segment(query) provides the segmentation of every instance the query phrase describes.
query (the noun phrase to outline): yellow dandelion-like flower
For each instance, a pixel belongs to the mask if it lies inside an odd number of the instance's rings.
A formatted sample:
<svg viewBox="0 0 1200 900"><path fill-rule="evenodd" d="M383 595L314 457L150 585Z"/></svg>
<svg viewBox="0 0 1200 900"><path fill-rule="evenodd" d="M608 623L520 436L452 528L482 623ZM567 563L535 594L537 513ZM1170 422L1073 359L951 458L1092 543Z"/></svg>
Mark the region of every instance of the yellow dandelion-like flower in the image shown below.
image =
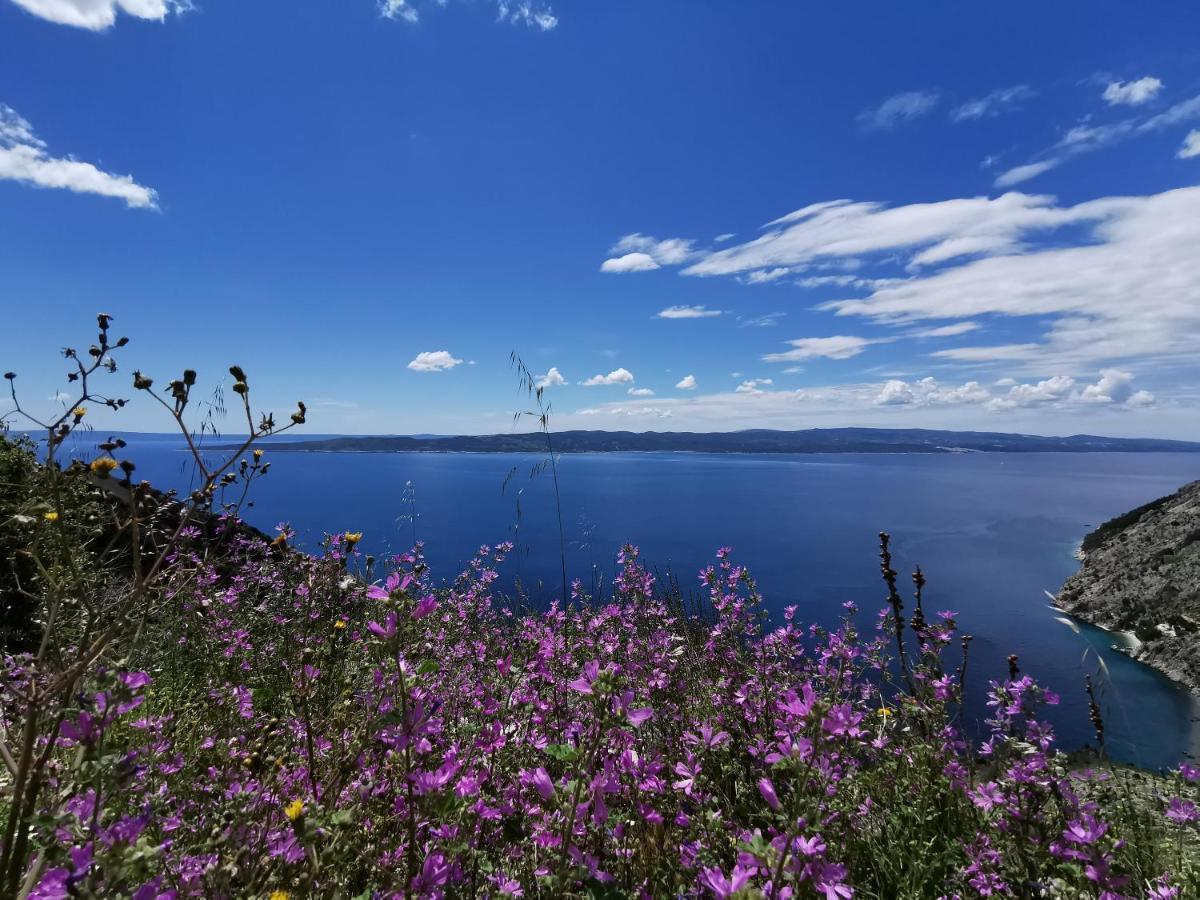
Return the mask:
<svg viewBox="0 0 1200 900"><path fill-rule="evenodd" d="M73 416L77 419L81 419L85 414L86 416L87 408L83 406L79 406L74 408L72 412Z"/></svg>
<svg viewBox="0 0 1200 900"><path fill-rule="evenodd" d="M102 457L95 458L88 466L91 472L101 478L105 478L118 467L118 462L110 457Z"/></svg>
<svg viewBox="0 0 1200 900"><path fill-rule="evenodd" d="M339 619L334 622L333 628L337 630L343 630L346 628L347 624L346 620L342 619Z"/></svg>
<svg viewBox="0 0 1200 900"><path fill-rule="evenodd" d="M256 460L261 459L264 453L263 449L259 448L253 449L253 455Z"/></svg>
<svg viewBox="0 0 1200 900"><path fill-rule="evenodd" d="M352 547L362 540L363 532L346 532L344 535L344 539L347 545Z"/></svg>
<svg viewBox="0 0 1200 900"><path fill-rule="evenodd" d="M283 890L273 890L269 895L268 900L289 900L290 896L290 892Z"/></svg>
<svg viewBox="0 0 1200 900"><path fill-rule="evenodd" d="M302 800L297 798L293 800L284 807L285 814L290 821L294 822L304 815L304 804Z"/></svg>
<svg viewBox="0 0 1200 900"><path fill-rule="evenodd" d="M886 721L893 715L893 711L887 707L881 707L878 711L878 715Z"/></svg>
<svg viewBox="0 0 1200 900"><path fill-rule="evenodd" d="M53 522L57 521L59 518L59 513L55 511L47 511L43 516L46 521Z"/></svg>

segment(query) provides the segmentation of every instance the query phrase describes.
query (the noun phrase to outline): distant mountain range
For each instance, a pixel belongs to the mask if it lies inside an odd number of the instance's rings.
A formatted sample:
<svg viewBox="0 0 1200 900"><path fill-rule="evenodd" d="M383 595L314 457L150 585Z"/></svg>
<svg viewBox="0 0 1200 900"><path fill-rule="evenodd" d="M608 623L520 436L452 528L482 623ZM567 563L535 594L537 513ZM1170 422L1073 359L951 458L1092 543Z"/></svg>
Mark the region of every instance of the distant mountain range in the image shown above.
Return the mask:
<svg viewBox="0 0 1200 900"><path fill-rule="evenodd" d="M1047 452L1200 452L1200 443L1160 439L1112 438L1087 435L1060 437L984 432L965 432L916 429L834 428L789 431L760 429L732 432L695 433L691 432L565 431L551 434L555 452L838 453ZM529 453L546 451L545 435L534 432L468 436L344 436L313 440L295 440L271 444L274 452L353 452L376 453L421 452Z"/></svg>

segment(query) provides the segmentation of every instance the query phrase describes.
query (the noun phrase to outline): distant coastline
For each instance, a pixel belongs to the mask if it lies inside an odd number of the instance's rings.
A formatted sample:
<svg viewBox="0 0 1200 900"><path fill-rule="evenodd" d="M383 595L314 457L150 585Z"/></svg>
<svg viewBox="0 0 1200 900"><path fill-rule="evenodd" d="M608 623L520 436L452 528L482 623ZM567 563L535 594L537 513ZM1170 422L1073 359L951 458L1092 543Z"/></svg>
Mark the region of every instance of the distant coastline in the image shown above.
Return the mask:
<svg viewBox="0 0 1200 900"><path fill-rule="evenodd" d="M963 432L919 429L832 428L791 431L759 429L736 432L655 432L565 431L552 434L551 442L555 453L658 452L731 453L894 453L1055 452L1084 453L1107 452L1169 452L1200 453L1200 443L1150 438L1113 438L1089 435L1059 437L988 432ZM536 432L510 434L450 436L343 436L312 440L291 440L270 445L275 452L354 452L367 453L456 452L469 453L546 452L546 435Z"/></svg>

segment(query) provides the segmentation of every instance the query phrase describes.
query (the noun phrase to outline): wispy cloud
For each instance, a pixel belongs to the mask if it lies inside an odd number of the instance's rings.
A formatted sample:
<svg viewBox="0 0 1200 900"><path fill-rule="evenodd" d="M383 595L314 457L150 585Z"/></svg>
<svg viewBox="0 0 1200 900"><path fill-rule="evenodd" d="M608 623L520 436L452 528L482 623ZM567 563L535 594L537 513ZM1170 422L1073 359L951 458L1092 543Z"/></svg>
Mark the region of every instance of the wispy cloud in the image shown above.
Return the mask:
<svg viewBox="0 0 1200 900"><path fill-rule="evenodd" d="M837 336L794 339L787 342L793 348L786 351L762 355L763 362L795 362L817 358L824 358L840 360L854 357L861 353L869 346L880 341L851 335L837 335Z"/></svg>
<svg viewBox="0 0 1200 900"><path fill-rule="evenodd" d="M697 381L694 375L689 374L676 383L675 388L682 390L694 390L697 386Z"/></svg>
<svg viewBox="0 0 1200 900"><path fill-rule="evenodd" d="M609 251L611 256L601 266L601 271L611 273L622 273L654 270L665 265L677 265L684 262L694 254L693 241L674 238L662 240L636 233L623 236Z"/></svg>
<svg viewBox="0 0 1200 900"><path fill-rule="evenodd" d="M1036 92L1027 85L1017 85L996 90L982 97L975 98L964 103L951 111L951 118L957 122L976 120L993 117L1019 109L1022 103L1036 96Z"/></svg>
<svg viewBox="0 0 1200 900"><path fill-rule="evenodd" d="M667 319L694 319L715 317L723 314L723 310L709 309L702 305L694 306L678 305L667 307L656 314L654 318Z"/></svg>
<svg viewBox="0 0 1200 900"><path fill-rule="evenodd" d="M462 364L463 360L454 357L446 349L436 351L425 351L418 353L416 357L407 364L407 368L414 371L424 373L445 371Z"/></svg>
<svg viewBox="0 0 1200 900"><path fill-rule="evenodd" d="M46 144L36 136L30 123L9 106L0 102L0 179L11 180L42 188L55 188L121 199L131 208L157 208L157 194L153 189L139 184L130 176L113 174L102 170L92 164L74 159L53 157L48 153Z"/></svg>
<svg viewBox="0 0 1200 900"><path fill-rule="evenodd" d="M773 312L758 316L750 317L739 316L737 320L739 327L773 327L779 324L780 320L787 314L783 312Z"/></svg>
<svg viewBox="0 0 1200 900"><path fill-rule="evenodd" d="M869 130L879 130L892 128L899 124L920 118L932 112L939 102L938 93L926 91L911 91L898 94L888 98L877 107L863 111L857 118L860 125Z"/></svg>
<svg viewBox="0 0 1200 900"><path fill-rule="evenodd" d="M907 332L907 336L918 338L940 338L957 336L978 330L980 327L976 322L960 322L948 325L919 329Z"/></svg>
<svg viewBox="0 0 1200 900"><path fill-rule="evenodd" d="M1101 150L1132 138L1162 131L1167 128L1200 119L1200 94L1174 104L1161 113L1144 117L1132 117L1114 122L1093 125L1086 121L1069 129L1063 137L1041 154L1043 158L1008 170L998 175L993 183L997 188L1006 188L1030 180L1079 156Z"/></svg>
<svg viewBox="0 0 1200 900"><path fill-rule="evenodd" d="M1149 76L1127 82L1114 81L1108 84L1103 93L1103 99L1110 105L1123 105L1138 106L1153 100L1164 87L1163 81L1155 77Z"/></svg>
<svg viewBox="0 0 1200 900"><path fill-rule="evenodd" d="M1192 130L1185 138L1183 144L1175 156L1180 159L1188 159L1200 156L1200 130Z"/></svg>
<svg viewBox="0 0 1200 900"><path fill-rule="evenodd" d="M163 21L169 14L184 12L193 8L190 0L12 0L15 4L36 16L55 23L97 31L103 31L113 26L119 12L145 20Z"/></svg>
<svg viewBox="0 0 1200 900"><path fill-rule="evenodd" d="M1103 197L1074 205L1060 205L1053 197L1012 192L998 197L963 198L898 206L843 200L814 204L775 220L754 240L694 254L681 268L683 275L742 278L755 271L857 259L865 269L906 267L909 278L860 278L839 297L818 307L841 316L859 316L906 333L920 327L942 329L989 315L1028 321L1037 330L997 344L938 349L938 358L950 363L975 364L1015 361L1027 372L1052 367L1065 371L1135 359L1164 361L1193 355L1200 340L1200 187L1188 187L1149 196ZM831 338L804 338L765 358L776 362L852 357L875 339L842 334Z"/></svg>
<svg viewBox="0 0 1200 900"><path fill-rule="evenodd" d="M655 392L651 389L647 388L630 388L627 392L628 395L635 397L647 397L654 396Z"/></svg>
<svg viewBox="0 0 1200 900"><path fill-rule="evenodd" d="M1065 161L1061 158L1053 158L1010 168L999 175L994 180L994 186L998 188L1009 188L1035 178L1056 167Z"/></svg>
<svg viewBox="0 0 1200 900"><path fill-rule="evenodd" d="M544 0L496 0L497 21L531 26L541 31L551 31L559 24L549 3ZM421 13L418 7L428 5L416 0L380 0L379 7L381 14L386 18L404 21L415 24L421 20ZM436 0L432 5L444 7L449 0Z"/></svg>

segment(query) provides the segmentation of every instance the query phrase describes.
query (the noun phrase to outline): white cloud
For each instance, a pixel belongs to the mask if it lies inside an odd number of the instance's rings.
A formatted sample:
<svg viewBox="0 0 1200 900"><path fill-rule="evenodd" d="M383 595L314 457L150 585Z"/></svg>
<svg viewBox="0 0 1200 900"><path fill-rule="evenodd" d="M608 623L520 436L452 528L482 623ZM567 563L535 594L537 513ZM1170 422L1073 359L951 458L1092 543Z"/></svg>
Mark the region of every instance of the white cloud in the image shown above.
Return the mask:
<svg viewBox="0 0 1200 900"><path fill-rule="evenodd" d="M982 403L991 399L991 393L977 382L969 381L957 387L945 387L930 376L917 381L909 382L897 379L888 380L875 398L874 403L879 406L922 406L936 404L949 404Z"/></svg>
<svg viewBox="0 0 1200 900"><path fill-rule="evenodd" d="M635 401L609 403L577 412L580 427L602 427L607 419L615 425L632 416L661 417L670 415L680 430L729 430L762 426L765 421L778 428L807 428L822 422L831 426L924 427L957 430L1001 430L1043 434L1082 433L1142 435L1146 429L1138 412L1155 401L1148 391L1125 392L1125 400L1108 402L1094 400L1073 377L1060 375L1022 384L1010 378L989 388L977 381L945 384L932 377L844 384L795 390L775 389L763 380L750 380L729 391L659 399L642 404ZM1174 423L1178 436L1196 438L1193 410L1173 407L1157 410L1156 423ZM1106 373L1101 373L1097 385L1104 384Z"/></svg>
<svg viewBox="0 0 1200 900"><path fill-rule="evenodd" d="M1024 370L1076 372L1133 359L1153 360L1157 365L1192 356L1200 342L1200 209L1200 185L1147 196L1102 197L1073 205L1061 205L1051 196L1012 192L993 198L963 198L895 207L845 200L812 205L780 219L751 241L697 254L682 270L683 274L737 277L759 269L857 259L868 265L922 267L903 280L875 280L863 296L837 298L818 307L842 316L863 316L882 326L910 329L994 316L1025 321L1026 330L998 346L962 347L939 350L940 359L962 363L983 363L1006 359L1019 361ZM821 344L800 343L789 353L770 358L800 360L820 355ZM850 338L841 358L862 350L862 338Z"/></svg>
<svg viewBox="0 0 1200 900"><path fill-rule="evenodd" d="M545 32L552 30L557 26L558 20L546 0L496 0L498 21L516 24L525 24ZM380 0L379 7L381 14L387 18L405 21L414 24L421 20L417 5L423 5L413 0ZM448 0L435 0L437 6L445 6Z"/></svg>
<svg viewBox="0 0 1200 900"><path fill-rule="evenodd" d="M767 354L761 358L768 362L792 362L815 358L846 359L859 355L869 345L879 341L855 336L839 335L830 337L794 339L787 342L793 349L783 352Z"/></svg>
<svg viewBox="0 0 1200 900"><path fill-rule="evenodd" d="M785 266L766 269L762 269L750 272L745 278L745 282L749 284L763 284L773 282L795 271L790 267Z"/></svg>
<svg viewBox="0 0 1200 900"><path fill-rule="evenodd" d="M763 379L751 379L743 381L735 388L735 393L757 395L764 393L761 387L773 385L773 380L769 378Z"/></svg>
<svg viewBox="0 0 1200 900"><path fill-rule="evenodd" d="M779 324L779 320L787 314L783 312L772 312L760 316L750 317L738 316L739 327L773 327Z"/></svg>
<svg viewBox="0 0 1200 900"><path fill-rule="evenodd" d="M902 122L910 121L926 115L934 109L939 99L937 93L921 91L912 91L895 95L887 99L878 107L864 111L857 118L861 126L868 129L886 129L891 128Z"/></svg>
<svg viewBox="0 0 1200 900"><path fill-rule="evenodd" d="M996 90L982 97L970 100L951 111L951 118L957 122L973 120L997 116L1003 113L1014 111L1019 108L1021 103L1036 96L1036 92L1027 85L1017 85L1010 87Z"/></svg>
<svg viewBox="0 0 1200 900"><path fill-rule="evenodd" d="M636 397L647 397L654 396L655 392L651 389L647 388L630 388L627 392L628 395Z"/></svg>
<svg viewBox="0 0 1200 900"><path fill-rule="evenodd" d="M601 265L601 272L620 274L634 272L650 271L660 268L659 264L649 255L641 252L632 252L619 257L607 259Z"/></svg>
<svg viewBox="0 0 1200 900"><path fill-rule="evenodd" d="M676 383L675 388L682 390L692 390L696 388L697 384L696 378L693 375L689 374Z"/></svg>
<svg viewBox="0 0 1200 900"><path fill-rule="evenodd" d="M718 235L713 239L714 243L722 243L732 239L737 235L731 231Z"/></svg>
<svg viewBox="0 0 1200 900"><path fill-rule="evenodd" d="M998 188L1005 188L1014 186L1039 176L1061 164L1063 160L1059 158L1053 158L1010 168L995 178L993 183Z"/></svg>
<svg viewBox="0 0 1200 900"><path fill-rule="evenodd" d="M1135 106L1143 104L1155 98L1164 86L1163 82L1157 78L1148 76L1134 81L1124 82L1117 81L1108 84L1103 93L1103 99L1110 105L1128 105Z"/></svg>
<svg viewBox="0 0 1200 900"><path fill-rule="evenodd" d="M895 379L886 382L873 402L880 406L926 406L950 404L980 404L992 411L1004 411L1022 408L1052 407L1059 410L1097 404L1102 404L1114 409L1132 409L1154 404L1154 395L1147 391L1133 391L1131 373L1115 370L1103 370L1097 383L1078 389L1076 379L1067 375L1057 375L1032 383L1018 383L1010 378L996 382L996 387L1008 387L1007 391L995 393L974 380L955 387L944 386L931 376L912 382Z"/></svg>
<svg viewBox="0 0 1200 900"><path fill-rule="evenodd" d="M634 375L623 367L614 370L606 375L598 374L582 382L583 386L590 386L613 385L625 383L632 383L634 380Z"/></svg>
<svg viewBox="0 0 1200 900"><path fill-rule="evenodd" d="M736 275L783 266L792 267L831 261L845 261L863 255L912 250L907 262L918 266L940 263L971 255L1008 253L1021 248L1023 233L1070 224L1069 219L1080 215L1055 207L1053 197L1010 193L993 198L981 196L889 208L877 203L843 200L810 206L774 221L758 239L697 256L682 272L689 275ZM821 284L845 283L845 276L818 276L837 280ZM861 287L874 286L865 280Z"/></svg>
<svg viewBox="0 0 1200 900"><path fill-rule="evenodd" d="M136 183L131 176L117 175L103 171L92 164L69 158L56 158L49 155L45 143L37 137L29 123L7 105L0 103L0 179L12 180L42 188L62 188L78 193L86 193L122 199L130 208L156 208L157 195L154 190Z"/></svg>
<svg viewBox="0 0 1200 900"><path fill-rule="evenodd" d="M1177 158L1182 159L1188 159L1200 156L1200 130L1192 130L1185 138L1182 146L1177 153Z"/></svg>
<svg viewBox="0 0 1200 900"><path fill-rule="evenodd" d="M1103 198L1069 207L1046 208L1048 223L1087 225L1076 246L1046 245L1010 255L978 259L876 291L864 299L839 301L825 306L841 315L861 315L885 323L943 318L965 318L988 314L1050 320L1043 342L948 349L934 355L960 361L1024 359L1042 366L1050 360L1067 371L1088 363L1140 358L1159 360L1191 356L1200 342L1200 253L1200 188L1191 187L1149 196Z"/></svg>
<svg viewBox="0 0 1200 900"><path fill-rule="evenodd" d="M1046 159L1011 169L1001 174L995 181L996 187L1008 187L1031 179L1061 165L1072 158L1108 147L1130 138L1156 132L1166 128L1200 118L1200 94L1174 104L1164 112L1144 118L1131 118L1101 125L1081 124L1072 128L1057 142L1045 151Z"/></svg>
<svg viewBox="0 0 1200 900"><path fill-rule="evenodd" d="M612 273L621 273L651 271L665 265L678 265L690 258L695 252L692 241L675 238L661 240L637 233L623 236L609 251L612 257L604 261L600 271Z"/></svg>
<svg viewBox="0 0 1200 900"><path fill-rule="evenodd" d="M1038 344L1032 343L997 345L954 348L938 351L932 354L934 357L969 362L978 362L998 360L1024 359L1035 357L1040 348Z"/></svg>
<svg viewBox="0 0 1200 900"><path fill-rule="evenodd" d="M694 306L678 305L667 307L656 314L655 318L668 319L692 319L713 317L722 315L722 310L709 309L702 305Z"/></svg>
<svg viewBox="0 0 1200 900"><path fill-rule="evenodd" d="M1080 396L1083 401L1106 404L1121 404L1137 406L1146 406L1154 403L1154 395L1144 390L1134 391L1132 385L1133 376L1130 372L1114 369L1105 369L1100 372L1100 378L1096 383L1085 386Z"/></svg>
<svg viewBox="0 0 1200 900"><path fill-rule="evenodd" d="M421 372L439 372L448 370L462 363L463 360L455 358L447 350L421 352L411 361L406 365L410 370Z"/></svg>
<svg viewBox="0 0 1200 900"><path fill-rule="evenodd" d="M12 0L19 6L34 15L52 22L97 31L105 30L115 23L118 11L145 20L163 21L168 14L183 12L192 9L191 0Z"/></svg>
<svg viewBox="0 0 1200 900"><path fill-rule="evenodd" d="M609 404L602 407L581 409L577 411L578 415L594 416L593 415L656 417L661 418L670 418L674 413L669 409L647 406L639 406L629 407Z"/></svg>
<svg viewBox="0 0 1200 900"><path fill-rule="evenodd" d="M535 388L545 389L554 386L559 386L567 384L566 379L562 376L557 367L550 367L548 371L543 375L537 377L535 383Z"/></svg>
<svg viewBox="0 0 1200 900"><path fill-rule="evenodd" d="M980 326L973 322L961 322L948 325L914 330L908 333L908 336L919 338L939 338L956 336L978 330Z"/></svg>

